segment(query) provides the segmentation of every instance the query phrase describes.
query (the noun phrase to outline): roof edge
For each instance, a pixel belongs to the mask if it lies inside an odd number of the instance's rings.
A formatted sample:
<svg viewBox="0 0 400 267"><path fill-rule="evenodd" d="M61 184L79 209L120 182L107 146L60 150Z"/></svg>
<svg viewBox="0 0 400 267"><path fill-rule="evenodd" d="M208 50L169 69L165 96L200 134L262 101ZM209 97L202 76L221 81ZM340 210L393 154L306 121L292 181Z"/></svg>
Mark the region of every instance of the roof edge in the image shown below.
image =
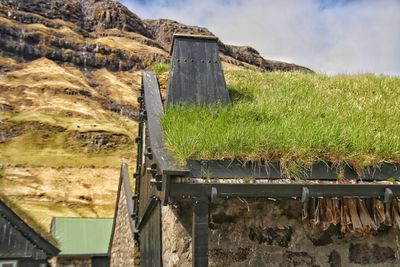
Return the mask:
<svg viewBox="0 0 400 267"><path fill-rule="evenodd" d="M67 257L100 257L98 256L103 257L109 257L111 256L107 253L96 253L90 254L90 253L88 254L60 254L57 256L58 258Z"/></svg>
<svg viewBox="0 0 400 267"><path fill-rule="evenodd" d="M218 37L211 35L198 35L192 34L178 33L174 33L173 36L169 53L169 55L172 55L175 39L180 38L192 39L207 40L216 41L216 43L219 39Z"/></svg>

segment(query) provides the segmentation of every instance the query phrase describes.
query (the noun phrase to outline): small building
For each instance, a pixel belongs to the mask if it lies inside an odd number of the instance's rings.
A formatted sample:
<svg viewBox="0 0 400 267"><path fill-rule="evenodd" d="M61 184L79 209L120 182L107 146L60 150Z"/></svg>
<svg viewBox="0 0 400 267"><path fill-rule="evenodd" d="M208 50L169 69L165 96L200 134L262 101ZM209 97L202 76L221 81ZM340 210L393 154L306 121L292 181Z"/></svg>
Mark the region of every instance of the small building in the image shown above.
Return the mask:
<svg viewBox="0 0 400 267"><path fill-rule="evenodd" d="M38 226L35 222L22 212L11 202L5 197L0 195L0 267L44 267L49 266L51 258L55 257L59 253L59 249L56 246L56 241L47 233Z"/></svg>
<svg viewBox="0 0 400 267"><path fill-rule="evenodd" d="M61 251L56 261L58 267L106 267L110 266L110 260L108 251L113 223L113 218L76 218L56 217L52 219L51 227L51 231L57 239L59 243L59 247Z"/></svg>

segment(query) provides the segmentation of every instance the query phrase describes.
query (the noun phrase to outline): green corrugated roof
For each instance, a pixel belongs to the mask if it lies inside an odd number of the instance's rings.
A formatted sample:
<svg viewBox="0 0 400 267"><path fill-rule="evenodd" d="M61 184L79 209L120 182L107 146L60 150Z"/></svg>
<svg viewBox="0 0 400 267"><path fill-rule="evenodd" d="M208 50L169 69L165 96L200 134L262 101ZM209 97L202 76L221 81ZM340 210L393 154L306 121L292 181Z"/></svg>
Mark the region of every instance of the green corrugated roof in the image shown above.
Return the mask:
<svg viewBox="0 0 400 267"><path fill-rule="evenodd" d="M52 229L53 233L59 242L59 248L61 251L59 255L82 255L107 254L112 230L113 222L113 218L70 218L56 217L53 222Z"/></svg>

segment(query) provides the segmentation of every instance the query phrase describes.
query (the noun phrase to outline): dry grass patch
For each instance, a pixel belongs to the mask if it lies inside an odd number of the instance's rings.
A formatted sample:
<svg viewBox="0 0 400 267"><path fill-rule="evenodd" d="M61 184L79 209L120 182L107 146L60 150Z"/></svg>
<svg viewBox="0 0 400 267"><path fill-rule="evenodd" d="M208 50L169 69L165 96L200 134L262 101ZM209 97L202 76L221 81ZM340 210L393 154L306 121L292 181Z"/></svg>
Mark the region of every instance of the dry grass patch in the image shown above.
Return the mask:
<svg viewBox="0 0 400 267"><path fill-rule="evenodd" d="M92 72L95 78L97 83L103 92L110 98L120 103L124 103L132 105L137 105L137 98L140 94L141 72L111 72L104 68Z"/></svg>
<svg viewBox="0 0 400 267"><path fill-rule="evenodd" d="M16 67L18 64L15 60L9 57L3 56L0 51L0 69L5 68L11 69L12 68Z"/></svg>
<svg viewBox="0 0 400 267"><path fill-rule="evenodd" d="M134 162L134 156L132 152L134 148L134 144L133 140L136 132L136 123L130 120L123 118L119 118L102 121L91 119L79 119L71 117L60 118L46 114L41 116L28 112L18 114L0 119L6 122L22 125L27 122L39 122L45 125L64 127L65 130L60 131L56 128L47 128L42 126L38 129L32 128L23 129L19 135L0 143L0 160L13 164L26 164L34 166L42 166L61 167L65 166L74 167L106 167L111 166L116 168L120 166L121 161ZM107 147L107 144L113 144L109 139L104 145L98 146L97 143L108 138L114 134L117 142L111 147ZM81 141L74 137L73 132L78 133L88 133L88 137Z"/></svg>
<svg viewBox="0 0 400 267"><path fill-rule="evenodd" d="M51 89L56 90L64 90L87 91L94 95L97 93L89 85L81 71L73 67L65 68L62 67L50 60L45 58L41 58L30 62L25 65L23 69L10 72L5 74L0 81L0 86L13 88L21 86L31 88L35 88L47 90Z"/></svg>
<svg viewBox="0 0 400 267"><path fill-rule="evenodd" d="M44 36L50 36L48 37L54 36L58 38L62 38L62 39L71 43L73 43L81 45L85 43L85 38L80 34L74 31L70 28L65 26L61 26L61 27L57 29L53 28L50 28L42 24L20 24L19 26L24 28L27 31L31 33L38 33Z"/></svg>
<svg viewBox="0 0 400 267"><path fill-rule="evenodd" d="M146 45L140 42L138 42L129 38L123 37L110 36L106 37L102 37L98 38L92 40L93 45L98 43L109 47L113 49L121 49L132 53L135 54L141 55L142 54L150 54L150 53L168 56L167 52L159 48L151 46Z"/></svg>

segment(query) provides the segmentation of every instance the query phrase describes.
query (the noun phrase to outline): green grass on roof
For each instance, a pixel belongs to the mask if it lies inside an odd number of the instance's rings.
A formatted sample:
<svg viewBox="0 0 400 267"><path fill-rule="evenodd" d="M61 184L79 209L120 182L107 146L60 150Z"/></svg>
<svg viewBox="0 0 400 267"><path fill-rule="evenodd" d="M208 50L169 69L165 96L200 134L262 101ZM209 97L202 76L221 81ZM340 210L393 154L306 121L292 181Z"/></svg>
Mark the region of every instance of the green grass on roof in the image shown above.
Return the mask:
<svg viewBox="0 0 400 267"><path fill-rule="evenodd" d="M90 255L107 254L109 246L113 223L113 218L75 218L55 217L53 224L53 229L55 237L59 240L59 248L61 251L59 255Z"/></svg>
<svg viewBox="0 0 400 267"><path fill-rule="evenodd" d="M176 106L169 108L162 121L167 146L179 161L183 162L188 159L233 159L279 161L283 163L309 164L316 161L323 161L337 163L350 163L357 167L368 165L374 165L384 162L400 162L400 77L376 76L371 74L361 75L340 75L331 77L322 75L292 72L288 73L281 72L263 73L251 71L226 71L225 74L233 104L229 106Z"/></svg>

